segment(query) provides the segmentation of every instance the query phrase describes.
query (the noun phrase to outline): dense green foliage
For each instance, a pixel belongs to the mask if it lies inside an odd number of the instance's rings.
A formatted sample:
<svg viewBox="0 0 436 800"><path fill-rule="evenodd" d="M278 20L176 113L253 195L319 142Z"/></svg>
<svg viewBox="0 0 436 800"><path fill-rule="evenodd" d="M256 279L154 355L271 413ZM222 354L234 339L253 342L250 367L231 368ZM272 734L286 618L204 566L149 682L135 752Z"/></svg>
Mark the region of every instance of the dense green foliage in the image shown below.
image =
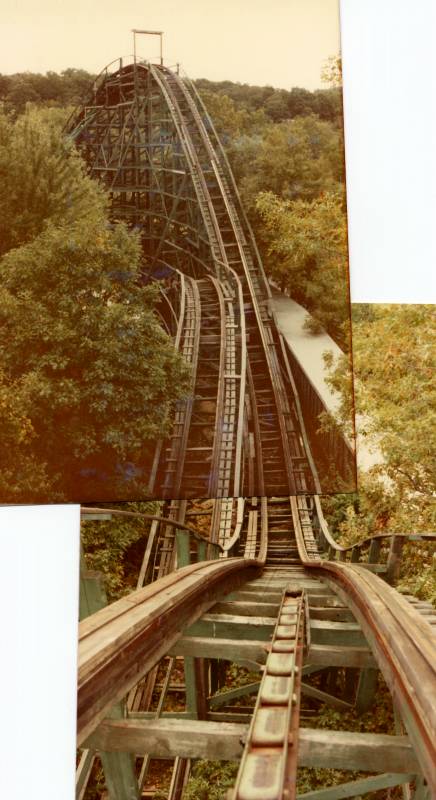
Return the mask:
<svg viewBox="0 0 436 800"><path fill-rule="evenodd" d="M69 68L59 73L49 71L45 75L27 72L8 75L0 75L0 102L4 103L6 109L16 114L24 111L27 103L31 103L39 105L72 106L80 104L89 91L95 76L82 69Z"/></svg>
<svg viewBox="0 0 436 800"><path fill-rule="evenodd" d="M313 200L300 199L293 201L282 200L270 192L257 194L256 207L263 222L268 251L268 262L269 274L283 290L288 290L294 299L303 304L311 313L309 329L316 333L320 326L328 331L345 352L349 347L349 310L347 258L347 231L341 195L327 192Z"/></svg>
<svg viewBox="0 0 436 800"><path fill-rule="evenodd" d="M278 122L300 116L315 114L324 120L337 123L342 113L342 95L340 89L336 85L329 88L317 90L313 92L303 88L295 87L290 90L278 89L271 86L256 86L228 81L215 82L205 79L199 79L194 82L196 86L202 93L206 92L228 97L236 104L252 112L262 110L268 119L274 122ZM326 74L327 82L331 83L331 76Z"/></svg>
<svg viewBox="0 0 436 800"><path fill-rule="evenodd" d="M295 300L305 307L315 319L312 330L317 333L323 327L345 351L349 349L350 333L348 294L348 259L344 177L344 152L339 65L336 58L326 68L326 79L336 85L332 89L312 93L302 89L270 91L270 87L254 87L223 82L217 85L204 80L196 82L227 152L242 200L255 234L267 275ZM319 98L336 98L335 110L324 114Z"/></svg>
<svg viewBox="0 0 436 800"><path fill-rule="evenodd" d="M226 149L269 276L276 279L278 258L287 249L287 257L280 267L280 282L283 289L315 316L318 321L345 350L349 342L349 325L346 296L346 222L344 198L344 176L342 102L340 82L340 63L335 57L326 64L323 77L328 87L313 92L296 87L289 90L254 86L227 81L217 82L199 78L195 83L211 115ZM15 114L21 113L27 104L65 107L83 102L94 77L83 70L69 69L59 74L50 72L45 75L26 73L0 77L0 97L6 108ZM340 253L333 268L334 257L331 253L329 267L324 275L325 259L312 270L313 253L322 249L326 226L330 243L336 236L341 240ZM314 224L309 234L306 229L302 205L285 205L288 201L294 203L312 203L323 218L319 229ZM293 261L295 253L288 251L288 230L297 231L300 244L307 251L298 253L297 264ZM283 223L271 242L270 221L281 201ZM20 211L21 196L19 192L3 223L7 230L7 219ZM330 213L332 198L336 198L337 214ZM307 287L304 286L304 263L308 269ZM34 207L38 207L38 194L34 194ZM38 186L38 192L44 193L44 186ZM297 271L302 280L294 281ZM21 227L27 228L25 218Z"/></svg>
<svg viewBox="0 0 436 800"><path fill-rule="evenodd" d="M380 451L379 463L368 470L360 470L358 496L340 495L325 501L330 523L335 533L339 534L343 543L352 544L372 534L385 531L400 532L434 532L436 528L436 442L435 409L436 405L435 368L435 330L434 307L426 305L366 305L353 307L353 355L358 439ZM436 557L434 544L412 543L406 547L401 586L424 598L436 599ZM345 358L332 366L331 385L341 394L342 403L338 423L347 432L350 415L350 395Z"/></svg>
<svg viewBox="0 0 436 800"><path fill-rule="evenodd" d="M81 528L81 542L85 557L86 568L101 572L108 601L112 602L121 596L135 589L150 528L150 522L141 518L115 516L109 521L82 521ZM152 515L160 513L159 503L150 502L148 503L111 503L110 507L133 512Z"/></svg>
<svg viewBox="0 0 436 800"><path fill-rule="evenodd" d="M188 386L187 371L154 315L157 292L140 284L142 249L137 235L128 231L124 224L109 224L106 195L85 175L82 163L61 135L58 112L30 111L14 123L4 116L0 118L1 143L0 156L2 174L0 240L0 328L1 399L6 412L1 420L1 433L8 446L1 456L0 498L7 501L77 500L132 497L132 493L144 495L145 487L141 466L153 441L169 428L173 403Z"/></svg>

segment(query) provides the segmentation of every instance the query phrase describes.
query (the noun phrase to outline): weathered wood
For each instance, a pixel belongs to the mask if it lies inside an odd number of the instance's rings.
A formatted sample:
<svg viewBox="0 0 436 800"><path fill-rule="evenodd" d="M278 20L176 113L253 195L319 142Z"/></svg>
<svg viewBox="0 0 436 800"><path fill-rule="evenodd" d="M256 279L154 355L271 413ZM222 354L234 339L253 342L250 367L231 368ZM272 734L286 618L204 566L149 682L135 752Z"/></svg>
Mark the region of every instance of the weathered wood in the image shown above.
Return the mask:
<svg viewBox="0 0 436 800"><path fill-rule="evenodd" d="M169 758L177 756L213 759L238 760L242 753L242 743L248 729L248 724L201 721L175 720L162 718L158 720L148 719L104 720L86 742L91 747L115 752L123 750L138 754L148 752L152 757ZM417 772L418 762L407 737L378 734L367 734L321 729L301 728L299 734L299 762L301 766L370 771L390 771Z"/></svg>
<svg viewBox="0 0 436 800"><path fill-rule="evenodd" d="M246 617L237 615L208 613L184 631L185 635L190 636L197 636L213 638L224 638L237 639L239 638L261 640L269 640L273 630L275 622L274 618L264 617Z"/></svg>
<svg viewBox="0 0 436 800"><path fill-rule="evenodd" d="M371 542L369 549L368 558L368 563L377 563L380 555L382 541L378 538L374 538Z"/></svg>
<svg viewBox="0 0 436 800"><path fill-rule="evenodd" d="M361 779L354 781L345 783L332 787L297 795L297 800L340 800L344 798L358 797L363 794L399 785L406 779L412 778L412 775L406 775L399 773L386 773L379 775Z"/></svg>
<svg viewBox="0 0 436 800"><path fill-rule="evenodd" d="M329 767L333 769L358 770L376 772L388 771L393 772L412 772L417 769L418 761L407 736L400 736L321 729L301 728L299 734L299 763L303 766L316 768Z"/></svg>
<svg viewBox="0 0 436 800"><path fill-rule="evenodd" d="M226 705L229 701L242 697L257 694L261 682L256 682L241 686L214 696L210 698L209 703L211 709L222 705Z"/></svg>
<svg viewBox="0 0 436 800"><path fill-rule="evenodd" d="M400 536L392 536L387 564L386 579L390 584L395 584L400 577L402 551L404 544L404 538Z"/></svg>
<svg viewBox="0 0 436 800"><path fill-rule="evenodd" d="M126 752L113 753L99 752L110 800L139 800L140 795L133 756ZM80 592L80 617L85 618L103 608L107 605L107 599L103 581L103 577L101 573L81 569ZM89 763L88 769L79 769L76 773L76 795L79 797L84 795L92 766L93 760L93 753L88 750L83 752L83 758L79 764L85 766ZM117 719L124 717L124 712L122 703L117 703L109 712L110 718Z"/></svg>
<svg viewBox="0 0 436 800"><path fill-rule="evenodd" d="M203 658L185 656L184 663L186 706L187 711L193 714L195 718L202 720L206 718L207 710L207 690L205 680L205 666Z"/></svg>
<svg viewBox="0 0 436 800"><path fill-rule="evenodd" d="M247 665L249 669L257 670L265 663L268 650L268 643L264 641L227 639L221 638L212 639L204 637L194 637L184 636L171 648L170 655L194 655L206 657L212 659L221 659ZM311 644L310 650L305 663L323 666L364 667L374 667L376 663L370 650L364 647L354 647L317 644Z"/></svg>
<svg viewBox="0 0 436 800"><path fill-rule="evenodd" d="M138 755L147 751L152 757L161 758L181 757L186 758L201 758L217 760L238 760L243 753L243 741L248 729L248 725L222 722L173 720L162 718L158 720L103 720L87 742L87 746L116 752L125 750Z"/></svg>
<svg viewBox="0 0 436 800"><path fill-rule="evenodd" d="M379 669L361 669L358 684L355 703L357 713L362 714L369 710L374 703L377 688Z"/></svg>
<svg viewBox="0 0 436 800"><path fill-rule="evenodd" d="M212 638L197 636L183 636L171 649L170 654L177 655L193 655L206 657L212 659L221 659L238 663L250 663L250 668L259 669L260 665L265 663L268 651L266 642L257 640L247 640L243 639L237 640L225 638Z"/></svg>
<svg viewBox="0 0 436 800"><path fill-rule="evenodd" d="M354 616L348 608L340 607L327 607L327 608L316 606L318 607L310 607L310 616L311 620L320 619L343 622L355 622Z"/></svg>
<svg viewBox="0 0 436 800"><path fill-rule="evenodd" d="M79 636L78 715L78 746L86 738L115 702L123 697L168 651L182 634L183 628L191 624L217 601L222 595L238 588L247 579L258 573L259 567L256 562L230 558L196 564L177 571L144 588L139 590L101 610L80 623Z"/></svg>
<svg viewBox="0 0 436 800"><path fill-rule="evenodd" d="M331 707L344 711L350 710L353 705L317 688L303 682L301 685L302 694L306 696L320 701Z"/></svg>
<svg viewBox="0 0 436 800"><path fill-rule="evenodd" d="M253 602L241 601L220 602L210 610L215 614L227 614L239 616L264 617L276 617L280 603L272 603L264 602L262 595L258 600Z"/></svg>
<svg viewBox="0 0 436 800"><path fill-rule="evenodd" d="M345 622L336 622L325 620L317 620L311 619L310 627L311 633L311 639L314 644L324 644L348 646L365 646L366 642L360 627L357 623Z"/></svg>

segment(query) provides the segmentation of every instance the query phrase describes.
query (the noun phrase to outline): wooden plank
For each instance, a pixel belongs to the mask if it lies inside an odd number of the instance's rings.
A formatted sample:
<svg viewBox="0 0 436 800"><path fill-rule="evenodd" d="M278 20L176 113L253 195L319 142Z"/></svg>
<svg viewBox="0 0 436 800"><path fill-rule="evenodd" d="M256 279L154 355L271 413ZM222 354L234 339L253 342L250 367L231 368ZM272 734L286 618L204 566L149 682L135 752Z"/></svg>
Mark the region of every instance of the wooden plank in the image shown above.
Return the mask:
<svg viewBox="0 0 436 800"><path fill-rule="evenodd" d="M258 573L259 568L255 562L229 558L192 565L177 571L144 588L132 593L81 622L79 630L78 711L78 746L104 717L111 706L125 695L168 651L182 634L183 629L194 622L224 594L236 589L247 579Z"/></svg>
<svg viewBox="0 0 436 800"><path fill-rule="evenodd" d="M371 708L374 702L377 688L379 671L376 669L361 669L359 679L356 696L356 710L358 714L363 714Z"/></svg>
<svg viewBox="0 0 436 800"><path fill-rule="evenodd" d="M264 641L252 640L238 640L222 638L210 638L198 636L184 636L171 648L170 655L191 655L200 656L212 659L220 659L242 664L249 664L252 669L256 670L260 669L260 665L265 663L268 651L268 646Z"/></svg>
<svg viewBox="0 0 436 800"><path fill-rule="evenodd" d="M257 670L265 663L268 651L268 642L252 640L239 640L220 638L213 638L184 636L171 648L170 655L192 655L201 656L212 659L221 659L247 665L249 669ZM376 663L369 648L340 646L335 645L311 644L310 650L305 663L323 666L364 667L374 667Z"/></svg>
<svg viewBox="0 0 436 800"><path fill-rule="evenodd" d="M324 729L300 728L299 735L299 765L308 767L379 772L387 771L394 772L412 772L418 769L418 762L410 742L407 736L337 731Z"/></svg>
<svg viewBox="0 0 436 800"><path fill-rule="evenodd" d="M331 707L344 711L348 711L352 708L351 704L336 697L317 688L303 682L301 685L301 691L303 695L320 701Z"/></svg>
<svg viewBox="0 0 436 800"><path fill-rule="evenodd" d="M400 536L392 536L391 543L388 557L387 566L386 578L389 584L395 584L400 576L402 553L404 542L404 538Z"/></svg>
<svg viewBox="0 0 436 800"><path fill-rule="evenodd" d="M216 760L239 760L243 751L243 741L248 730L248 724L226 723L221 722L173 720L163 718L158 720L103 720L87 742L87 746L117 752L126 750L137 755L146 752L155 758L171 758L179 756L185 758L200 758Z"/></svg>
<svg viewBox="0 0 436 800"><path fill-rule="evenodd" d="M275 622L275 618L261 617L246 617L237 615L223 614L215 614L208 613L201 616L203 617L189 627L185 629L184 634L188 636L198 636L212 638L224 638L237 639L242 638L268 641L271 636Z"/></svg>
<svg viewBox="0 0 436 800"><path fill-rule="evenodd" d="M406 780L410 780L414 775L405 775L401 773L387 773L346 783L324 789L312 791L307 793L297 795L297 800L340 800L344 798L358 797L363 794L383 789L400 785Z"/></svg>
<svg viewBox="0 0 436 800"><path fill-rule="evenodd" d="M327 608L316 606L318 607L310 607L310 619L322 619L341 622L355 622L354 616L348 608L340 607L325 607Z"/></svg>
<svg viewBox="0 0 436 800"><path fill-rule="evenodd" d="M276 617L280 605L279 600L275 603L264 602L263 595L258 600L253 602L241 601L220 602L210 610L215 614L227 614L239 616L245 616L256 617L260 616L267 617Z"/></svg>
<svg viewBox="0 0 436 800"><path fill-rule="evenodd" d="M211 709L222 705L226 705L229 701L242 697L257 694L260 684L259 680L258 682L250 683L216 695L210 698L209 703Z"/></svg>
<svg viewBox="0 0 436 800"><path fill-rule="evenodd" d="M337 622L325 620L317 620L311 619L310 627L311 633L311 639L314 644L323 644L349 646L365 646L366 642L360 627L357 623L343 622Z"/></svg>
<svg viewBox="0 0 436 800"><path fill-rule="evenodd" d="M104 719L87 741L87 746L112 752L127 751L138 754L149 753L152 757L169 758L177 756L189 758L205 758L213 760L237 760L241 757L245 737L248 730L248 724L228 723L192 720L156 719L135 719L120 720ZM407 736L393 736L381 734L365 734L323 729L301 728L299 734L299 762L301 766L370 771L417 772L418 763Z"/></svg>

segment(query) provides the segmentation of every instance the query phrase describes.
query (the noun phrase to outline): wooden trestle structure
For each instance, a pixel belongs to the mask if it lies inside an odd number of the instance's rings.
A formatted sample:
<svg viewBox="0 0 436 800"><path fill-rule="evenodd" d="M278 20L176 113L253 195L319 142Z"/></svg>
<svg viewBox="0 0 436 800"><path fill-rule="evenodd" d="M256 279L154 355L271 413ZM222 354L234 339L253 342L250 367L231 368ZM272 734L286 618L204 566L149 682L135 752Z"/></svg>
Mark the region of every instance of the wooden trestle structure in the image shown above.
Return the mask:
<svg viewBox="0 0 436 800"><path fill-rule="evenodd" d="M344 482L353 470L352 455L342 438L315 434L315 418L319 403L303 373L296 375L291 356L276 326L262 264L228 164L212 122L190 81L160 64L117 62L100 75L85 106L71 118L68 131L89 164L90 173L104 182L111 192L113 216L141 229L147 278L165 277L161 308L163 322L192 369L192 397L177 406L170 439L158 443L152 464L146 464L151 494L163 499L163 516L151 520L137 591L106 607L99 578L82 567L78 699L78 744L82 751L77 776L77 798L83 798L94 757L100 755L110 800L140 800L151 758L171 759L174 766L168 800L181 799L192 759L239 760L240 770L230 800L293 800L298 766L325 767L368 773L348 783L299 795L310 800L334 800L401 785L404 798L427 800L436 796L436 754L435 615L430 606L395 592L403 541L411 536L379 536L348 549L337 546L322 516L319 494L331 472L332 463ZM364 734L306 727L300 703L305 697L340 710L371 708L380 670L393 696L398 735ZM260 678L241 688L218 692L221 666L226 660L247 667ZM207 539L186 523L189 498L213 498ZM184 664L186 702L183 712L164 711L173 671L179 658ZM106 518L121 511L83 509L84 518ZM345 670L346 692L339 698L336 687L336 670ZM232 705L244 694L257 696L254 707ZM312 686L310 675L328 673L328 686ZM153 692L160 691L156 710L150 709Z"/></svg>

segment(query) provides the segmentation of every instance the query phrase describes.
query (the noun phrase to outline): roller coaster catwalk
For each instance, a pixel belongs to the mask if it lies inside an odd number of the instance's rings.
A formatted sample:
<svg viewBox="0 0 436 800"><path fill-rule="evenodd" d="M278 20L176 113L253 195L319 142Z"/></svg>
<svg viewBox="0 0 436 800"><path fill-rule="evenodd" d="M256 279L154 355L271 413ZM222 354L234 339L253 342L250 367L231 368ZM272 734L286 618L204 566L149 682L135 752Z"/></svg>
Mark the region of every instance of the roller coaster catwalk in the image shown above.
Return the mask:
<svg viewBox="0 0 436 800"><path fill-rule="evenodd" d="M141 798L151 758L169 759L173 766L169 800L181 799L193 758L241 761L229 800L292 800L296 795L297 766L364 772L343 784L298 795L319 800L354 797L402 786L403 797L427 800L436 796L436 753L435 616L430 605L399 593L394 588L406 535L376 537L351 548L341 548L332 538L322 514L319 493L331 487L332 463L343 484L354 477L353 453L339 434L316 434L317 403L312 387L287 348L275 324L270 292L253 236L217 133L193 85L175 70L135 60L131 63L115 62L101 74L86 105L70 119L68 131L89 166L90 174L103 182L111 193L113 216L141 229L149 279L164 278L162 314L179 350L192 367L192 398L178 405L170 438L158 444L149 471L150 495L164 500L164 515L153 518L136 592L104 608L97 577L82 569L78 701L78 743L82 751L77 773L77 797L83 797L96 754L100 757L110 800ZM396 736L305 727L300 700L306 696L339 710L369 710L373 701L380 670L394 698ZM211 525L207 539L186 523L189 498L212 498ZM247 667L259 677L247 686L217 693L224 660ZM163 711L176 663L183 658L187 707L181 712ZM329 681L323 689L312 686L305 676L328 669ZM83 508L85 520L124 512ZM336 671L345 670L346 693L337 697ZM248 693L257 697L254 707L232 705ZM157 710L149 711L154 689L160 692Z"/></svg>

